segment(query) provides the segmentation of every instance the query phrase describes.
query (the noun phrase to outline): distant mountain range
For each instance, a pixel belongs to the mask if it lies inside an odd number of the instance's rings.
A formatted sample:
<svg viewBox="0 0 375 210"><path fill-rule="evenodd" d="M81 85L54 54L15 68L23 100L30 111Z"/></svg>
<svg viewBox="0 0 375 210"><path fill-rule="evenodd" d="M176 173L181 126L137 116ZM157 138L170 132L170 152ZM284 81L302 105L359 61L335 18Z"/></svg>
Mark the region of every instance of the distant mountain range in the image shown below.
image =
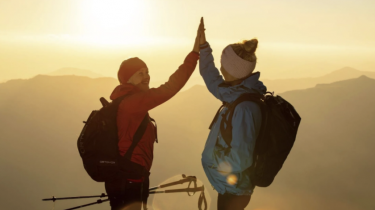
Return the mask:
<svg viewBox="0 0 375 210"><path fill-rule="evenodd" d="M92 78L94 78L105 77L102 75L89 70L80 69L76 68L61 68L61 69L54 71L46 75L55 76L69 75L82 76L86 76Z"/></svg>
<svg viewBox="0 0 375 210"><path fill-rule="evenodd" d="M280 79L297 78L318 77L326 75L326 74L334 69L338 69L342 67L342 66L329 62L310 62L308 63L301 63L292 65L288 65L288 67L282 66L281 65L280 70L279 72L275 72L269 73L266 71L269 69L264 69L265 73L264 75L267 75L267 78L278 78Z"/></svg>
<svg viewBox="0 0 375 210"><path fill-rule="evenodd" d="M347 67L334 71L326 75L319 77L306 78L288 79L282 79L270 80L264 79L262 80L267 87L268 91L275 91L276 93L280 93L291 90L304 89L308 88L313 87L317 84L323 84L330 83L338 81L350 79L360 77L358 76L364 75L370 78L375 78L375 72L361 71L348 67Z"/></svg>
<svg viewBox="0 0 375 210"><path fill-rule="evenodd" d="M358 77L364 75L370 78L375 78L375 72L366 71L362 71L349 67L344 67L323 76L317 77L303 78L281 79L276 79L272 80L268 79L261 79L267 87L268 91L273 91L276 93L280 93L291 90L304 89L308 88L313 87L317 84L324 84ZM74 68L63 68L56 71L52 72L46 75L55 76L69 75L84 76L94 78L105 77L92 71ZM199 76L197 77L193 77L188 81L183 90L187 90L196 85L204 85L203 79ZM155 81L151 79L150 87L157 87L166 82L167 81ZM196 70L199 71L199 69Z"/></svg>
<svg viewBox="0 0 375 210"><path fill-rule="evenodd" d="M283 168L271 186L267 188L256 188L248 210L272 210L277 209L300 210L329 210L333 209L348 210L375 210L374 193L375 184L372 180L375 175L374 152L375 100L369 93L375 92L375 80L364 76L358 78L320 85L307 89L284 92L280 95L292 103L302 117L301 125L295 145ZM84 170L76 146L76 140L91 110L100 108L99 98L104 96L108 99L111 92L118 83L114 78L92 78L77 76L50 76L41 75L27 80L13 80L0 84L0 187L0 206L5 209L49 209L54 204L40 201L44 197L61 196L95 195L104 192L104 185L91 180ZM200 157L209 131L208 126L221 103L212 96L204 86L197 85L178 94L168 102L150 111L150 115L157 120L159 132L159 144L155 144L155 159L151 174L151 185L157 185L169 178L183 173L197 176L205 184L208 196L214 197L211 201L211 209L216 209L217 192L213 191L201 168ZM150 196L149 205L158 206L162 203L170 209L195 210L199 196L169 195ZM58 210L97 200L84 199L72 201L58 201L55 206ZM88 207L93 210L108 209L108 203Z"/></svg>

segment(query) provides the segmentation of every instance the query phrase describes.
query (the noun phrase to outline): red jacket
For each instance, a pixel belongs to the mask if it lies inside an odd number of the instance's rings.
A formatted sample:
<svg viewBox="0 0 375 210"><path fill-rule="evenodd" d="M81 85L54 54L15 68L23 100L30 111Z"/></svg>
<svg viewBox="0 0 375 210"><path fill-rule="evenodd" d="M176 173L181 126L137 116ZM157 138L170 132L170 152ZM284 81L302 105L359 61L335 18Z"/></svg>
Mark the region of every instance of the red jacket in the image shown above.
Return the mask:
<svg viewBox="0 0 375 210"><path fill-rule="evenodd" d="M131 145L133 137L135 133L148 111L165 102L174 96L186 83L195 69L199 55L192 51L185 59L184 63L170 77L166 83L157 88L152 88L146 91L142 91L132 84L123 84L116 87L110 97L113 100L124 95L129 95L120 103L117 116L117 120L119 143L119 153L123 156ZM155 135L155 128L152 122L150 122L143 136L138 144L135 148L131 158L131 161L146 167L144 168L149 171L151 167L153 159L153 145L156 138Z"/></svg>

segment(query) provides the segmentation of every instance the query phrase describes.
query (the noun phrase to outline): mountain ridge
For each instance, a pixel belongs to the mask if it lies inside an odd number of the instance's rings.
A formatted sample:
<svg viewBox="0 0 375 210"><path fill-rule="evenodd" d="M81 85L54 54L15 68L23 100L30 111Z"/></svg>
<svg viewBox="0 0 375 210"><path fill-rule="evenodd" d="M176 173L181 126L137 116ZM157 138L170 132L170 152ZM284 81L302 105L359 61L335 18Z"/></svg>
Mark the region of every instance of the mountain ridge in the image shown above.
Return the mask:
<svg viewBox="0 0 375 210"><path fill-rule="evenodd" d="M262 209L266 210L277 209L303 210L328 209L355 210L372 210L375 206L373 201L375 184L367 181L375 177L375 166L370 160L375 158L372 149L375 145L374 140L375 99L368 96L368 92L375 92L375 80L363 76L357 78L300 90L289 91L279 94L295 107L302 119L296 142L286 162L272 185L267 188L256 188L248 210ZM99 98L109 96L118 82L113 78L93 78L74 76L49 76L41 75L29 80L21 80L0 84L0 144L0 185L3 189L0 193L0 201L5 209L45 209L51 207L48 203L34 202L49 195L87 195L104 192L103 184L92 181L84 170L77 150L76 141L86 119L92 110L96 110L101 107ZM208 127L221 103L203 86L196 86L180 93L164 104L150 111L150 115L158 121L159 144L155 144L155 157L151 172L151 185L157 185L169 178L183 173L197 176L206 186L210 185L201 167L201 156L209 130ZM192 210L196 208L196 204L183 199L168 199L170 209ZM164 198L151 196L149 202L151 206ZM76 205L72 202L59 203L59 208L66 208ZM216 197L218 193L207 186L207 195ZM105 208L103 203L90 209L97 210ZM215 209L216 203L212 200L210 209ZM18 197L23 197L25 202L19 202Z"/></svg>
<svg viewBox="0 0 375 210"><path fill-rule="evenodd" d="M268 90L273 91L280 93L285 92L290 90L303 89L314 87L317 84L332 83L337 81L348 80L346 79L356 78L362 75L366 75L366 76L371 78L375 78L375 72L365 71L360 71L356 69L349 67L345 67L340 69L339 69L320 77L312 77L308 78L290 79L268 80L266 79L262 80L267 87Z"/></svg>
<svg viewBox="0 0 375 210"><path fill-rule="evenodd" d="M86 76L91 78L106 77L98 73L94 72L90 70L76 68L70 67L64 67L52 72L46 74L46 75L55 76L71 75L82 76Z"/></svg>

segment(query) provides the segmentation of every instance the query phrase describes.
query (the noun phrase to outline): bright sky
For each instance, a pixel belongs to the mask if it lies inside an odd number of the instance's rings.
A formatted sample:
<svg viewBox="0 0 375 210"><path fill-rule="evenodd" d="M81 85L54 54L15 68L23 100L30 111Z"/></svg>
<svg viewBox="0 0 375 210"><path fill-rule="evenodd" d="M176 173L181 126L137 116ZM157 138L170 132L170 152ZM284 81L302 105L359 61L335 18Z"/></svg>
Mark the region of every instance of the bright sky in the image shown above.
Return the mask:
<svg viewBox="0 0 375 210"><path fill-rule="evenodd" d="M375 14L375 0L285 0L281 1L271 0L191 0L187 1L171 0L25 0L0 0L0 47L0 80L5 79L32 76L39 73L47 73L63 67L85 68L107 76L114 76L120 62L130 56L137 56L143 58L149 66L152 74L152 69L159 69L154 78L163 79L175 70L192 47L200 17L205 17L207 38L213 47L217 65L222 48L229 44L245 39L258 38L260 42L258 52L259 63L258 68L269 78L282 76L282 74L307 76L311 66L317 69L311 76L346 66L351 66L358 69L375 71Z"/></svg>

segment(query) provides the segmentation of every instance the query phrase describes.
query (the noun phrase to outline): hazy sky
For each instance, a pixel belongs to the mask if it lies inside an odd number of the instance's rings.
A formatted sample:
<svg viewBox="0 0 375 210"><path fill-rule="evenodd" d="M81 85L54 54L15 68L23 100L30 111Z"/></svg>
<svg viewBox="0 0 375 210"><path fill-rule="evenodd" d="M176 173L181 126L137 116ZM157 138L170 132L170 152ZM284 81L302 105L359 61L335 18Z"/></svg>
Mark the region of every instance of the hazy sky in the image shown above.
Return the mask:
<svg viewBox="0 0 375 210"><path fill-rule="evenodd" d="M88 69L107 76L114 76L121 61L131 56L138 56L145 60L149 67L153 78L163 79L175 70L192 47L200 16L205 18L207 38L213 47L217 65L219 65L220 52L227 45L241 40L256 37L260 40L258 51L258 69L268 78L299 76L316 76L346 66L350 66L363 70L375 71L374 57L375 53L375 0L318 0L312 1L298 0L254 0L191 0L187 1L165 0L31 0L0 0L0 82L5 79L27 77L40 73L48 73L63 67L72 67Z"/></svg>

